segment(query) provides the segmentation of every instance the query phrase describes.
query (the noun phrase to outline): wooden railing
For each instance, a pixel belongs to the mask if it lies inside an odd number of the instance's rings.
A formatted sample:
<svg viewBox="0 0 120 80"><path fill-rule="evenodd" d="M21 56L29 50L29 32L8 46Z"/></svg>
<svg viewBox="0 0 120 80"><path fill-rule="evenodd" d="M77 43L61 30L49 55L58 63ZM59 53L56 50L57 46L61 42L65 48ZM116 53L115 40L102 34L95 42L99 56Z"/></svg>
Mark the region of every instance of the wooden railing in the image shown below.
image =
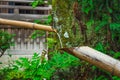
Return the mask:
<svg viewBox="0 0 120 80"><path fill-rule="evenodd" d="M51 6L47 4L47 0L45 0L45 4L41 5L37 6L39 7L33 8L32 7L30 3L35 0L0 0L0 18L15 20L30 21L30 22L37 19L43 20L46 19L49 14L50 14ZM45 35L41 37L37 37L39 38L32 40L34 39L28 39L31 34L34 30L34 29L18 28L15 27L17 26L5 25L0 24L0 30L6 31L10 33L16 34L15 38L13 39L15 42L15 46L11 47L5 54L11 54L18 55L29 54L29 55L34 53L35 52L41 53L43 49L46 49L46 45L44 44L45 40Z"/></svg>
<svg viewBox="0 0 120 80"><path fill-rule="evenodd" d="M51 6L49 5L47 5L47 0L45 0L45 4L43 5L39 5L39 6L35 8L31 8L33 7L29 4L34 0L0 0L0 18L12 19L19 20L30 20L39 19L47 17L50 12L51 8Z"/></svg>
<svg viewBox="0 0 120 80"><path fill-rule="evenodd" d="M34 0L0 0L1 1L9 1L20 2L32 2Z"/></svg>

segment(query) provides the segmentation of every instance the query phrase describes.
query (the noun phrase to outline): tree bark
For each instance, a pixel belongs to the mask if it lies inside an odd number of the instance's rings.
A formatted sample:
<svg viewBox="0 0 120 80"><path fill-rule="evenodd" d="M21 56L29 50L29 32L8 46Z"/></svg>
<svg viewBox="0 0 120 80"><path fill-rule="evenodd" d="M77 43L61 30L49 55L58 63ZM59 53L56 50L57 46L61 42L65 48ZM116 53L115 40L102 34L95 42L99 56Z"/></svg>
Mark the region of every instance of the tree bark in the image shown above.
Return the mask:
<svg viewBox="0 0 120 80"><path fill-rule="evenodd" d="M79 58L80 59L84 60L96 66L105 70L109 72L113 75L115 75L119 77L120 77L120 61L117 60L109 56L98 51L86 46L82 46L84 47L79 47L69 48L65 48L61 49Z"/></svg>

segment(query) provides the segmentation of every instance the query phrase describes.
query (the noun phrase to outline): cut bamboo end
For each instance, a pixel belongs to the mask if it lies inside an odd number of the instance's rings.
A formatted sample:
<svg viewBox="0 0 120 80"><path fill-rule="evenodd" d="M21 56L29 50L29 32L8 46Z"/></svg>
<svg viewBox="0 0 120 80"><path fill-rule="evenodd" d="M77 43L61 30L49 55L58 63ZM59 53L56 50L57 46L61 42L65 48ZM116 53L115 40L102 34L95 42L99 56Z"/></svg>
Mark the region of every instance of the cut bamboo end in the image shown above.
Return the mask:
<svg viewBox="0 0 120 80"><path fill-rule="evenodd" d="M119 77L120 77L120 61L117 60L105 54L91 48L87 46L82 46L84 47L81 47L67 48L60 49L63 50L69 53L70 54L74 55L74 56L79 58L80 59L84 60L96 66L109 72L113 75L115 75Z"/></svg>

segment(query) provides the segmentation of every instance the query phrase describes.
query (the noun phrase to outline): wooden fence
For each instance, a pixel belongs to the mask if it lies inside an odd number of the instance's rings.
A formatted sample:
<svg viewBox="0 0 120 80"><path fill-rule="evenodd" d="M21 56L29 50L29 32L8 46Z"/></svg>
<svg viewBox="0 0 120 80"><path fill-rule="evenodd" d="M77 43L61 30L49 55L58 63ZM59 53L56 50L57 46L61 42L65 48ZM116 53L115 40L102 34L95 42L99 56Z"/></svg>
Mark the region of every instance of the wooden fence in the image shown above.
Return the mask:
<svg viewBox="0 0 120 80"><path fill-rule="evenodd" d="M51 9L51 6L47 4L47 0L44 0L45 4L41 5L37 6L39 7L33 8L31 6L31 2L35 0L0 0L0 18L11 19L15 20L30 21L30 22L35 20L37 19L41 20L45 20L49 14ZM34 40L32 39L28 39L28 38L33 31L34 31L33 29L19 28L15 28L15 26L4 25L0 25L0 29L4 31L8 31L10 33L16 34L15 38L12 40L15 40L15 46L11 47L10 49L6 51L5 55L1 58L0 57L0 61L6 62L5 63L5 65L8 61L7 57L8 58L6 54L11 54L15 56L16 56L16 58L19 56L27 55L28 56L34 53L34 52L41 53L43 49L46 49L45 40L45 35Z"/></svg>
<svg viewBox="0 0 120 80"><path fill-rule="evenodd" d="M34 0L0 0L0 18L14 19L18 20L33 21L35 19L40 19L44 17L44 18L49 15L51 8L48 4L47 6L47 0L45 0L45 4L40 5L37 7L33 9L30 4L32 4L30 3ZM14 40L15 40L15 46L10 48L15 51L12 51L12 54L17 54L15 53L21 54L19 53L23 54L28 52L29 54L33 53L34 48L36 50L43 49L43 47L44 47L42 43L45 42L45 36L41 37L40 37L35 40L29 39L31 40L27 41L28 36L35 30L29 29L24 29L26 28L20 29L22 28L16 28L13 26L7 26L1 25L0 28L1 29L4 31L7 31L11 33L16 34L16 36ZM22 50L22 52L20 51L18 50ZM26 50L28 51L25 51Z"/></svg>
<svg viewBox="0 0 120 80"><path fill-rule="evenodd" d="M0 0L0 17L3 18L11 19L22 20L29 20L45 18L50 13L51 7L50 5L47 5L47 0L45 0L45 4L41 5L40 5L37 7L33 9L31 5L31 2L34 0Z"/></svg>

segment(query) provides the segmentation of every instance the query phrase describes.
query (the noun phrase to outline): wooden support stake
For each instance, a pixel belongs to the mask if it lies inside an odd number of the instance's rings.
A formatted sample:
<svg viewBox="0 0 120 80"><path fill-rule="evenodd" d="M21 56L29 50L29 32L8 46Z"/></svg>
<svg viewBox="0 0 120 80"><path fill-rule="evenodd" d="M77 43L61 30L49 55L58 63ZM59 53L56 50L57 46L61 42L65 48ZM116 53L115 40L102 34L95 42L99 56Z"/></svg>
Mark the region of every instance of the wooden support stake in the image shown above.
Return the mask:
<svg viewBox="0 0 120 80"><path fill-rule="evenodd" d="M109 72L113 75L115 75L119 77L120 77L120 61L117 60L109 56L98 51L86 46L82 46L84 47L79 47L69 48L65 48L61 49L79 58L80 59L84 60L96 66L105 70Z"/></svg>
<svg viewBox="0 0 120 80"><path fill-rule="evenodd" d="M29 28L33 29L42 30L54 32L55 32L57 31L50 26L42 25L34 23L21 21L12 20L4 19L0 18L0 24L5 25L9 25L17 27L25 28Z"/></svg>

